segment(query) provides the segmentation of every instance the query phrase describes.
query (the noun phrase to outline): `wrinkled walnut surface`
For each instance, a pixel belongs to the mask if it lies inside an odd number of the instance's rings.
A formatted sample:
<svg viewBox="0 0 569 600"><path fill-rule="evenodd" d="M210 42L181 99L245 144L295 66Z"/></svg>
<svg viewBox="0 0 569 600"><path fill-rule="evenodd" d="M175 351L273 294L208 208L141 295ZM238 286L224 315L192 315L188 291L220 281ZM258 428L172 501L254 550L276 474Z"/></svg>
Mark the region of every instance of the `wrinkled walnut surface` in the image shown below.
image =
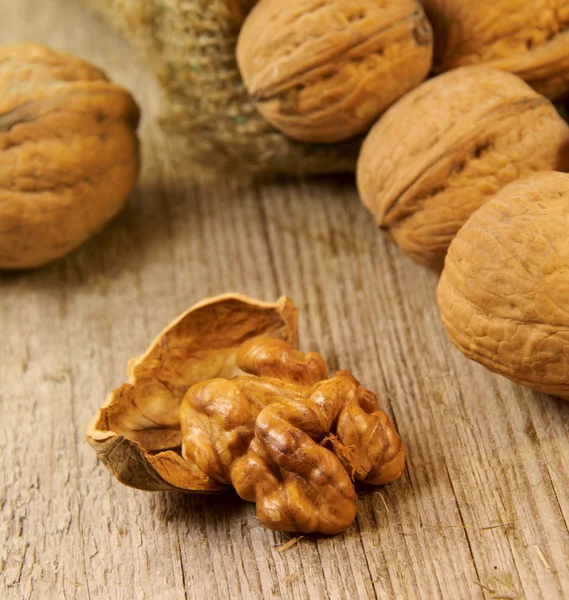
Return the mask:
<svg viewBox="0 0 569 600"><path fill-rule="evenodd" d="M462 0L421 0L432 23L435 33L435 68L448 71L459 66L482 63L517 74L541 93L554 99L564 96L569 90L569 0L480 0L473 2Z"/></svg>
<svg viewBox="0 0 569 600"><path fill-rule="evenodd" d="M181 426L183 437L183 456L219 484L233 485L242 498L256 503L258 519L270 529L302 532L337 533L346 529L355 518L357 497L350 477L371 484L385 484L399 477L404 467L404 449L386 414L379 411L375 396L360 386L350 373L343 371L327 380L325 363L317 354L304 355L282 340L261 339L246 343L237 356L237 364L245 372L263 376L240 376L230 380L214 379L194 385L185 396L181 409Z"/></svg>
<svg viewBox="0 0 569 600"><path fill-rule="evenodd" d="M423 80L429 72L432 56L432 30L417 0L301 0L294 2L287 0L264 0L257 4L244 23L237 45L237 61L246 86L259 110L268 121L293 139L311 142L334 142L347 139L366 130L389 105Z"/></svg>
<svg viewBox="0 0 569 600"><path fill-rule="evenodd" d="M438 289L438 299L443 322L453 343L467 356L529 388L569 399L569 175L549 172L535 175L511 184L472 216L451 244Z"/></svg>
<svg viewBox="0 0 569 600"><path fill-rule="evenodd" d="M396 243L416 260L429 266L441 267L449 244L471 214L513 180L536 171L553 170L569 170L569 128L549 101L512 74L485 67L460 68L425 82L392 106L373 128L364 143L358 163L357 178L361 199L376 216L379 225L389 230Z"/></svg>
<svg viewBox="0 0 569 600"><path fill-rule="evenodd" d="M191 308L166 328L155 340L143 356L130 361L128 368L128 382L113 391L89 425L87 438L101 460L116 478L124 484L144 490L172 490L212 492L226 487L208 478L204 474L182 458L179 449L182 440L179 419L179 407L188 389L197 382L213 378L229 378L241 373L235 363L236 352L243 342L258 337L281 338L296 346L296 309L290 299L282 298L274 303L265 303L237 294L230 294L202 301Z"/></svg>
<svg viewBox="0 0 569 600"><path fill-rule="evenodd" d="M139 118L139 110L133 99L125 90L109 81L103 72L82 60L35 44L22 44L0 48L0 268L13 269L37 267L62 256L76 247L98 230L121 209L137 178L139 164L136 131Z"/></svg>

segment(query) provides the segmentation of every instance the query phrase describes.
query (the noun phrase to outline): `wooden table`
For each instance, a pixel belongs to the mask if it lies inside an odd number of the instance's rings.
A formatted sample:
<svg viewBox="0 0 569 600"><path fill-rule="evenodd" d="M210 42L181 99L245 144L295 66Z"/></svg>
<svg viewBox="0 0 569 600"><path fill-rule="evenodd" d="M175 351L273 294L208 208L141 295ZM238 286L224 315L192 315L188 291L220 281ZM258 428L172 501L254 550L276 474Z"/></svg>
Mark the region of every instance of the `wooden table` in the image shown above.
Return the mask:
<svg viewBox="0 0 569 600"><path fill-rule="evenodd" d="M115 34L71 0L0 0L1 42L37 41L84 56L134 92L145 113L141 130L144 166L137 190L121 215L103 232L67 258L36 272L0 274L0 510L0 598L224 599L229 598L385 599L569 598L569 403L524 390L468 361L450 346L439 321L435 300L437 276L407 259L376 227L358 199L351 178L313 181L288 180L244 186L220 179L214 186L200 187L192 176L192 166L156 126L158 91L142 60ZM268 300L287 293L300 307L301 347L322 351L332 368L348 368L378 394L407 444L408 469L400 482L360 496L357 521L346 533L335 537L305 536L285 553L278 550L290 537L259 527L253 506L234 496L195 497L174 493L144 493L121 486L99 462L85 440L86 425L109 391L123 381L127 359L143 351L157 332L196 300L227 291L237 291Z"/></svg>

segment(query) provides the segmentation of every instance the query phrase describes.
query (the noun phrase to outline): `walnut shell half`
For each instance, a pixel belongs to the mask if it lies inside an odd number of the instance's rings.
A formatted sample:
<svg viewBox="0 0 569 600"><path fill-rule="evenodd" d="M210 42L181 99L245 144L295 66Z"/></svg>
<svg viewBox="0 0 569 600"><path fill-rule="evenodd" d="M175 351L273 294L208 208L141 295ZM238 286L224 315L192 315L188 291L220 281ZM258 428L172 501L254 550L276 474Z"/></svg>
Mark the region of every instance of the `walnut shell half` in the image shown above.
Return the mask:
<svg viewBox="0 0 569 600"><path fill-rule="evenodd" d="M299 141L330 143L344 140L365 131L389 105L426 78L431 67L432 53L432 29L417 0L264 0L255 6L243 25L237 47L237 60L245 85L261 114L272 124L288 136Z"/></svg>
<svg viewBox="0 0 569 600"><path fill-rule="evenodd" d="M357 178L361 199L376 216L379 225L389 230L396 243L417 261L430 266L441 267L449 244L470 215L512 181L536 171L569 171L569 128L548 99L538 94L516 75L486 67L473 66L460 68L427 81L408 94L388 110L370 132L363 145L358 163Z"/></svg>
<svg viewBox="0 0 569 600"><path fill-rule="evenodd" d="M521 77L539 92L553 99L559 98L569 92L569 0L479 0L472 2L461 0L421 0L435 30L435 69L448 70L459 66L484 63L489 66L509 71Z"/></svg>
<svg viewBox="0 0 569 600"><path fill-rule="evenodd" d="M34 44L22 44L0 48L0 268L17 269L38 267L64 255L78 246L118 213L135 184L139 168L139 151L136 130L139 119L139 109L130 94L121 87L110 82L103 72L83 60Z"/></svg>
<svg viewBox="0 0 569 600"><path fill-rule="evenodd" d="M509 185L495 198L475 213L460 231L450 247L438 289L438 301L443 322L452 341L465 355L516 382L535 390L569 399L569 175L549 172L534 175Z"/></svg>
<svg viewBox="0 0 569 600"><path fill-rule="evenodd" d="M114 390L89 425L87 432L88 441L105 465L118 480L129 486L145 490L174 490L201 492L214 492L228 487L213 480L181 457L181 437L179 417L179 407L188 389L200 381L215 378L228 378L242 373L235 364L237 350L242 343L253 338L267 337L283 339L297 347L297 311L292 301L284 297L273 303L262 302L237 294L229 294L202 301L194 306L163 330L143 356L130 361L127 372L129 381Z"/></svg>

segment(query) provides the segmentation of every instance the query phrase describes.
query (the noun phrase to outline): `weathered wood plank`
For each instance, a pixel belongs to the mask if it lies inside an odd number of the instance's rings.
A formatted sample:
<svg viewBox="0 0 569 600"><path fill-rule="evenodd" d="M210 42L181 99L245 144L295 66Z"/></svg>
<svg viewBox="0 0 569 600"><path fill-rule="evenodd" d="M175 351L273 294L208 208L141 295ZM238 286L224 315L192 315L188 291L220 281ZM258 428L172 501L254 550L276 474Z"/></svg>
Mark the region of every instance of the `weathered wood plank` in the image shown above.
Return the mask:
<svg viewBox="0 0 569 600"><path fill-rule="evenodd" d="M71 256L38 272L0 275L0 511L0 580L7 598L157 598L161 599L266 598L306 599L561 598L569 596L569 404L519 388L469 362L452 349L441 327L434 299L438 276L409 261L378 231L358 200L351 179L265 182L247 186L221 180L207 187L197 185L181 150L161 133L154 120L158 107L158 91L133 50L71 0L0 2L3 44L23 40L44 42L90 59L132 90L145 110L142 130L144 167L137 191L117 221ZM283 554L279 549L290 537L267 531L256 520L253 507L234 496L192 497L181 494L147 494L120 486L98 462L83 438L86 425L108 392L123 380L127 359L143 351L156 332L200 297L235 290L268 299L288 293L301 309L301 346L322 351L332 368L351 368L366 386L376 390L406 441L409 459L406 475L392 486L361 491L357 521L346 533L335 537L305 536Z"/></svg>

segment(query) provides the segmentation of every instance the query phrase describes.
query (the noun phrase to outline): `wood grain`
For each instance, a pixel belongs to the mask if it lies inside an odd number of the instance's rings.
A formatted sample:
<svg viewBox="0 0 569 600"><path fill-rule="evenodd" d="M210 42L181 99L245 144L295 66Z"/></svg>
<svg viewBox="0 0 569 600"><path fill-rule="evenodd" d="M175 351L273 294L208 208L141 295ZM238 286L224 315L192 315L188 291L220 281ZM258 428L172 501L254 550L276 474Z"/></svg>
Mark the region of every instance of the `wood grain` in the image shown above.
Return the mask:
<svg viewBox="0 0 569 600"><path fill-rule="evenodd" d="M208 187L197 185L182 151L162 135L155 121L160 94L142 62L123 41L71 0L0 0L1 42L38 41L81 55L101 66L133 92L144 109L142 129L144 167L138 189L121 215L103 232L67 258L37 272L0 274L0 594L3 598L230 599L420 599L569 598L569 403L526 391L464 359L451 347L440 324L435 303L436 275L412 263L378 231L357 198L351 178L313 181L286 180L245 186L221 179ZM143 493L119 485L102 466L84 440L86 425L109 391L123 381L127 359L143 351L161 327L201 297L234 290L269 300L287 293L300 306L301 347L321 351L332 367L351 368L366 386L376 390L407 444L409 462L404 479L382 489L361 490L357 521L343 536L305 536L284 553L278 550L289 538L258 526L253 507L234 496L196 497L173 493Z"/></svg>

